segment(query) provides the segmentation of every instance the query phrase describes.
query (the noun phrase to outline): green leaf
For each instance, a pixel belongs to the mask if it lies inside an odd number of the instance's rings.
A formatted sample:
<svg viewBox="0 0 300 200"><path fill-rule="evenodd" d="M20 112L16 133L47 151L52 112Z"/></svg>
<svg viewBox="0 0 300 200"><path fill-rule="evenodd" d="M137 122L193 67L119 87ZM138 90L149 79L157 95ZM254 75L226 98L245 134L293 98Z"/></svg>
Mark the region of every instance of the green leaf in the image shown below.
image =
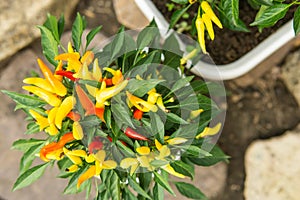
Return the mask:
<svg viewBox="0 0 300 200"><path fill-rule="evenodd" d="M71 177L69 182L65 189L64 190L63 194L74 194L79 192L82 191L82 190L86 184L87 181L83 182L79 189L77 189L77 181L79 177L88 167L89 166L83 166L85 167L81 167L77 172L73 173L72 177Z"/></svg>
<svg viewBox="0 0 300 200"><path fill-rule="evenodd" d="M196 146L192 145L191 145L187 148L186 153L189 155L194 156L199 158L203 157L212 156L212 154Z"/></svg>
<svg viewBox="0 0 300 200"><path fill-rule="evenodd" d="M259 5L272 6L273 4L273 0L251 0L251 3L254 4L258 5L261 6Z"/></svg>
<svg viewBox="0 0 300 200"><path fill-rule="evenodd" d="M298 6L298 8L296 10L294 14L293 25L294 31L296 36L297 35L300 33L300 6Z"/></svg>
<svg viewBox="0 0 300 200"><path fill-rule="evenodd" d="M153 174L154 172L154 181L160 185L164 188L171 194L174 196L175 196L175 194L168 182L165 178L156 172L154 170Z"/></svg>
<svg viewBox="0 0 300 200"><path fill-rule="evenodd" d="M111 127L111 110L109 109L105 109L104 114L104 119L106 123L106 126L109 130Z"/></svg>
<svg viewBox="0 0 300 200"><path fill-rule="evenodd" d="M46 103L46 102L39 99L39 98L32 96L22 94L5 90L1 90L3 93L7 95L15 101L16 103L30 107L41 107L47 104Z"/></svg>
<svg viewBox="0 0 300 200"><path fill-rule="evenodd" d="M144 191L148 192L149 191L149 187L152 181L152 172L142 172L144 173L140 173L139 176L139 181L140 185L144 190Z"/></svg>
<svg viewBox="0 0 300 200"><path fill-rule="evenodd" d="M50 163L51 162L47 162L47 163L42 164L34 167L28 170L19 176L13 187L13 191L20 189L27 186L31 184L41 177L43 174L46 168Z"/></svg>
<svg viewBox="0 0 300 200"><path fill-rule="evenodd" d="M119 200L121 199L120 194L120 181L118 175L113 171L112 170L112 175L110 177L110 183L109 187L112 199L113 200Z"/></svg>
<svg viewBox="0 0 300 200"><path fill-rule="evenodd" d="M172 93L176 92L176 91L190 83L190 81L195 77L193 76L187 76L189 77L182 78L175 82L175 83L172 87L170 93Z"/></svg>
<svg viewBox="0 0 300 200"><path fill-rule="evenodd" d="M137 38L137 48L140 50L144 49L145 47L149 47L149 46L155 39L159 34L159 31L157 27L154 27L148 26L142 30L139 34Z"/></svg>
<svg viewBox="0 0 300 200"><path fill-rule="evenodd" d="M86 116L82 121L81 119L80 123L83 128L93 127L96 127L100 125L102 123L100 119L97 116L93 115L89 115L91 116Z"/></svg>
<svg viewBox="0 0 300 200"><path fill-rule="evenodd" d="M169 113L171 112L167 113L167 119L174 123L181 124L189 124L188 122L177 115L173 113Z"/></svg>
<svg viewBox="0 0 300 200"><path fill-rule="evenodd" d="M36 122L32 122L28 124L26 130L24 134L26 135L27 134L32 134L40 132L40 127Z"/></svg>
<svg viewBox="0 0 300 200"><path fill-rule="evenodd" d="M86 23L84 18L83 18L78 12L75 20L72 26L72 42L73 40L74 47L78 52L80 51L81 41L82 34L85 28L85 23Z"/></svg>
<svg viewBox="0 0 300 200"><path fill-rule="evenodd" d="M154 166L156 168L161 167L168 164L169 162L170 161L162 160L153 160L150 162L151 166Z"/></svg>
<svg viewBox="0 0 300 200"><path fill-rule="evenodd" d="M170 22L169 29L172 29L177 23L184 13L186 13L189 8L190 8L192 4L189 4L189 5L181 9L176 11L172 14Z"/></svg>
<svg viewBox="0 0 300 200"><path fill-rule="evenodd" d="M93 39L98 32L99 34L100 29L101 31L102 26L99 26L93 29L87 34L86 39L86 45L85 49L87 49L87 47L88 47L90 43Z"/></svg>
<svg viewBox="0 0 300 200"><path fill-rule="evenodd" d="M153 136L159 140L159 142L164 143L164 134L165 136L164 124L162 120L158 114L153 112L149 112L150 117L151 121L151 125L152 129L151 128L152 133L152 137Z"/></svg>
<svg viewBox="0 0 300 200"><path fill-rule="evenodd" d="M127 157L135 157L135 153L128 147L124 145L121 141L117 140L117 141L116 143L122 153Z"/></svg>
<svg viewBox="0 0 300 200"><path fill-rule="evenodd" d="M180 4L186 4L190 2L187 0L171 0L172 2Z"/></svg>
<svg viewBox="0 0 300 200"><path fill-rule="evenodd" d="M161 51L157 50L153 51L146 55L146 57L142 57L142 59L141 59L134 65L137 66L141 67L143 65L148 65L148 66L155 63L160 63L161 61Z"/></svg>
<svg viewBox="0 0 300 200"><path fill-rule="evenodd" d="M215 146L214 146L210 152L209 152L212 156L200 158L198 157L189 157L191 162L200 166L211 166L219 162L223 161L228 162L229 155L228 157L219 147Z"/></svg>
<svg viewBox="0 0 300 200"><path fill-rule="evenodd" d="M41 33L41 41L43 52L43 53L49 62L55 66L57 66L57 63L59 63L55 60L54 59L58 54L58 43L54 37L52 33L49 29L44 26L36 26L40 29Z"/></svg>
<svg viewBox="0 0 300 200"><path fill-rule="evenodd" d="M164 200L164 188L157 183L155 183L153 190L153 199L156 200Z"/></svg>
<svg viewBox="0 0 300 200"><path fill-rule="evenodd" d="M30 168L33 161L37 158L36 156L37 152L38 154L43 145L43 142L42 144L38 144L31 147L26 151L21 159L20 164L20 172L21 174L26 171Z"/></svg>
<svg viewBox="0 0 300 200"><path fill-rule="evenodd" d="M187 197L192 199L207 200L208 198L197 188L193 185L188 183L182 182L175 182L175 185L178 191L183 195Z"/></svg>
<svg viewBox="0 0 300 200"><path fill-rule="evenodd" d="M134 95L139 97L143 97L148 92L152 89L156 87L156 85L160 84L161 83L165 81L163 80L152 79L144 80L130 79L127 86L127 90Z"/></svg>
<svg viewBox="0 0 300 200"><path fill-rule="evenodd" d="M128 125L126 126L134 127L133 123L132 123L128 108L127 106L126 108L124 104L114 103L113 103L111 107L111 112L112 110L114 120L116 121L120 128L123 125Z"/></svg>
<svg viewBox="0 0 300 200"><path fill-rule="evenodd" d="M61 38L62 34L63 34L65 22L64 15L62 14L59 19L58 22L58 30L59 38Z"/></svg>
<svg viewBox="0 0 300 200"><path fill-rule="evenodd" d="M138 198L127 188L129 187L126 187L124 188L125 192L124 194L127 196L123 197L123 198L127 200L138 200Z"/></svg>
<svg viewBox="0 0 300 200"><path fill-rule="evenodd" d="M59 35L58 30L58 23L56 17L52 15L48 14L46 22L45 21L44 26L52 32L53 36L57 42L58 43L60 43Z"/></svg>
<svg viewBox="0 0 300 200"><path fill-rule="evenodd" d="M255 26L268 27L272 26L277 23L277 21L283 18L286 14L288 10L288 8L292 5L290 4L273 4L275 5L271 6L264 10L264 12L257 18L256 18L254 22L249 25L251 26Z"/></svg>
<svg viewBox="0 0 300 200"><path fill-rule="evenodd" d="M171 162L170 164L174 169L177 172L186 176L191 177L189 178L194 179L194 176L195 174L193 166L187 164L182 161L178 160L178 161Z"/></svg>
<svg viewBox="0 0 300 200"><path fill-rule="evenodd" d="M120 52L122 50L125 39L125 36L124 27L121 27L118 32L118 33L111 43L110 56L111 54L111 61L113 61Z"/></svg>
<svg viewBox="0 0 300 200"><path fill-rule="evenodd" d="M148 192L145 192L143 188L141 188L139 184L131 177L128 178L129 184L134 190L136 192L140 195L148 199L153 199L146 193Z"/></svg>
<svg viewBox="0 0 300 200"><path fill-rule="evenodd" d="M45 142L44 140L36 139L33 138L29 139L20 139L14 142L12 146L12 149L15 149L25 152L30 148L33 146L38 145L39 145Z"/></svg>
<svg viewBox="0 0 300 200"><path fill-rule="evenodd" d="M233 30L240 31L249 32L249 31L244 23L240 20L239 15L239 0L221 0L221 3L219 12L221 16L220 15L220 19L225 26Z"/></svg>

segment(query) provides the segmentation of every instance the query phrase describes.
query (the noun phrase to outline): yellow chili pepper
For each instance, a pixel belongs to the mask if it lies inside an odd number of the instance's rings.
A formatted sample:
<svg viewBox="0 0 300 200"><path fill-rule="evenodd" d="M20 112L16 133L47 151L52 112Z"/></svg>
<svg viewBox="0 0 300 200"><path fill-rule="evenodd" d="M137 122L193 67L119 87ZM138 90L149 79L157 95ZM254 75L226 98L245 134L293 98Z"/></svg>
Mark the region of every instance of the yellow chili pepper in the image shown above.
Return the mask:
<svg viewBox="0 0 300 200"><path fill-rule="evenodd" d="M209 127L205 127L205 128L201 133L196 136L196 140L197 139L207 136L211 136L216 134L220 131L221 127L221 123L218 123L217 125L211 128Z"/></svg>
<svg viewBox="0 0 300 200"><path fill-rule="evenodd" d="M198 1L196 0L189 0L190 5L191 4L193 4Z"/></svg>
<svg viewBox="0 0 300 200"><path fill-rule="evenodd" d="M67 90L65 86L58 80L56 79L51 71L41 59L38 59L38 63L41 70L44 76L49 82L52 86L56 94L60 96L65 96L67 94Z"/></svg>
<svg viewBox="0 0 300 200"><path fill-rule="evenodd" d="M215 14L211 7L207 1L202 1L201 3L201 7L206 14L207 12L207 14L212 21L220 28L223 28L222 24L218 18Z"/></svg>
<svg viewBox="0 0 300 200"><path fill-rule="evenodd" d="M29 110L29 112L32 116L37 122L37 123L40 127L40 131L41 131L45 128L49 126L49 123L47 118L41 115L37 112L33 110Z"/></svg>
<svg viewBox="0 0 300 200"><path fill-rule="evenodd" d="M148 111L157 112L158 109L157 106L142 99L133 95L127 91L126 90L126 94L129 100L132 104L133 105L138 109L144 112L150 112Z"/></svg>
<svg viewBox="0 0 300 200"><path fill-rule="evenodd" d="M109 72L113 75L112 81L113 85L115 85L122 81L123 81L124 77L123 79L123 75L121 71L122 70L115 70L111 68L105 68L103 69Z"/></svg>
<svg viewBox="0 0 300 200"><path fill-rule="evenodd" d="M72 109L75 104L76 104L76 99L72 96L68 96L70 97L66 97L61 104L58 109L57 112L55 119L55 125L60 129L61 129L62 123L63 120Z"/></svg>
<svg viewBox="0 0 300 200"><path fill-rule="evenodd" d="M56 68L55 72L63 70L63 62L60 60ZM63 78L63 76L54 74L54 77L61 82Z"/></svg>
<svg viewBox="0 0 300 200"><path fill-rule="evenodd" d="M198 40L203 53L206 54L207 54L205 42L205 26L204 22L202 18L198 17L195 22L196 27L198 35Z"/></svg>
<svg viewBox="0 0 300 200"><path fill-rule="evenodd" d="M25 78L23 81L23 83L30 84L32 84L42 89L52 93L55 93L54 89L50 83L49 82L49 81L43 78L35 77L31 77L29 78Z"/></svg>
<svg viewBox="0 0 300 200"><path fill-rule="evenodd" d="M63 146L63 151L64 153L72 162L73 163L77 165L78 165L82 164L82 159L78 156L76 156L72 155L71 151L64 147Z"/></svg>
<svg viewBox="0 0 300 200"><path fill-rule="evenodd" d="M101 105L104 105L105 101L111 98L116 95L120 92L127 86L128 82L128 80L125 80L120 83L120 84L107 88L101 89L96 92L96 95L97 107L101 107ZM103 83L102 84L103 86Z"/></svg>
<svg viewBox="0 0 300 200"><path fill-rule="evenodd" d="M102 77L102 72L100 68L98 63L98 59L96 58L94 61L93 66L93 70L92 75L94 79L94 80L99 81L100 81L100 80Z"/></svg>
<svg viewBox="0 0 300 200"><path fill-rule="evenodd" d="M68 42L68 53L74 53L73 47L71 43L72 42Z"/></svg>
<svg viewBox="0 0 300 200"><path fill-rule="evenodd" d="M25 86L21 87L25 90L26 90L36 95L48 103L52 106L59 106L61 104L61 100L55 95L38 87L34 86Z"/></svg>
<svg viewBox="0 0 300 200"><path fill-rule="evenodd" d="M74 172L78 171L79 168L78 165L74 164L72 165L68 168L67 167L66 171L71 173Z"/></svg>
<svg viewBox="0 0 300 200"><path fill-rule="evenodd" d="M202 16L202 18L204 22L205 26L211 40L214 40L215 34L214 36L214 31L211 19L210 18L207 13L204 13Z"/></svg>
<svg viewBox="0 0 300 200"><path fill-rule="evenodd" d="M77 52L70 52L68 53L64 53L60 54L55 57L55 60L60 60L65 61L74 60L78 60L78 62L80 58L80 54Z"/></svg>
<svg viewBox="0 0 300 200"><path fill-rule="evenodd" d="M88 65L93 61L94 57L94 53L92 51L89 51L85 52L85 53L80 60L82 64L83 63L84 65L84 63Z"/></svg>
<svg viewBox="0 0 300 200"><path fill-rule="evenodd" d="M77 121L76 120L73 124L72 129L74 138L77 140L81 140L83 137L83 131L81 126L79 122Z"/></svg>

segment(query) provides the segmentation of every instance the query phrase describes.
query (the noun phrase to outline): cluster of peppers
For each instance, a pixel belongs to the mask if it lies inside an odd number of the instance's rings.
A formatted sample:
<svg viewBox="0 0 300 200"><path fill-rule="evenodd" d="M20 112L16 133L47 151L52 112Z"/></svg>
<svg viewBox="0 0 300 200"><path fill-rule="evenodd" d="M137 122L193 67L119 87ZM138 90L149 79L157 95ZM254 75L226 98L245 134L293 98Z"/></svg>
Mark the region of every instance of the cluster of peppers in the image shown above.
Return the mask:
<svg viewBox="0 0 300 200"><path fill-rule="evenodd" d="M170 164L172 157L169 145L176 145L185 143L187 139L178 137L171 139L165 136L163 145L156 139L151 140L130 127L124 128L123 133L132 140L145 141L150 142L154 146L141 146L134 149L137 155L130 157L124 158L119 164L115 161L108 158L104 147L103 138L97 136L86 146L83 145L74 147L73 144L83 139L85 135L84 130L80 122L81 119L90 115L95 115L104 123L106 123L104 117L105 109L109 109L111 98L123 91L125 92L128 106L132 112L132 117L136 120L141 120L144 113L151 112L157 112L159 109L165 112L168 112L164 105L162 95L158 93L155 88L150 89L147 94L147 101L141 98L132 94L126 90L129 80L125 79L120 69L113 69L108 67L101 69L92 51L87 51L82 57L78 52L74 52L71 44L69 43L68 48L68 52L56 56L55 59L59 62L54 73L50 70L42 60L38 59L38 64L44 77L33 77L24 79L24 83L29 84L23 88L48 103L50 108L44 112L32 109L28 111L42 130L57 139L50 139L51 142L42 147L39 154L41 159L46 162L53 160L60 160L66 156L73 163L66 170L71 173L78 171L83 165L88 167L86 171L82 173L77 182L77 189L86 180L94 176L99 176L103 169L109 170L114 169L118 166L126 170L130 170L131 175L140 167L146 168L151 171L158 168L150 163L157 160L165 165L159 166L169 173L178 177L183 178L185 177L173 169ZM204 137L208 135L213 135L219 132L221 124L213 128L206 127L203 132L198 134L196 138ZM84 116L82 116L74 108L78 102L84 110ZM191 112L191 117L199 116L203 110L199 109ZM99 84L97 86L86 83L79 83L81 80L93 81ZM71 127L63 130L64 122L71 120ZM74 89L67 88L65 82L70 82L74 84ZM111 76L103 76L102 70L105 70ZM109 134L105 139L113 142ZM135 79L142 79L138 75ZM120 141L126 146L126 142Z"/></svg>
<svg viewBox="0 0 300 200"><path fill-rule="evenodd" d="M215 14L210 5L207 1L202 1L199 6L198 11L197 17L195 21L195 26L197 31L198 37L198 41L200 45L201 49L204 54L207 54L205 42L205 31L207 31L210 39L213 40L214 40L215 36L214 34L213 23L215 24L221 29L223 28L222 24L218 18ZM196 2L196 0L189 0L190 4L192 4Z"/></svg>

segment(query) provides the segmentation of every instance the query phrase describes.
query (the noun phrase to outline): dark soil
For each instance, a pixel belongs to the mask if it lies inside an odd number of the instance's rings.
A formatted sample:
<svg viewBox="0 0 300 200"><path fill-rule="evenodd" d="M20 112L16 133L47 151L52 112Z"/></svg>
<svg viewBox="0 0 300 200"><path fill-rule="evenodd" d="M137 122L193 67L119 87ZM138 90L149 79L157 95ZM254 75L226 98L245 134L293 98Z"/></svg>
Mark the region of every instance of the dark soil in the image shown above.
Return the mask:
<svg viewBox="0 0 300 200"><path fill-rule="evenodd" d="M282 25L291 19L296 8L291 8L284 19L278 21L278 22L274 27L270 28L266 28L260 33L256 27L252 27L248 26L250 32L240 32L232 31L226 28L220 29L216 26L214 27L216 37L214 41L206 40L207 50L215 63L219 65L231 63L239 58L244 55L256 46L267 37L278 29ZM257 11L250 7L247 1L240 1L240 17L243 22L247 25L254 21ZM163 14L169 22L171 18L171 13L167 9L166 4L171 2L168 0L152 0L157 7ZM190 18L186 21L190 24L192 24L192 20L195 16L199 5L195 4L189 9Z"/></svg>

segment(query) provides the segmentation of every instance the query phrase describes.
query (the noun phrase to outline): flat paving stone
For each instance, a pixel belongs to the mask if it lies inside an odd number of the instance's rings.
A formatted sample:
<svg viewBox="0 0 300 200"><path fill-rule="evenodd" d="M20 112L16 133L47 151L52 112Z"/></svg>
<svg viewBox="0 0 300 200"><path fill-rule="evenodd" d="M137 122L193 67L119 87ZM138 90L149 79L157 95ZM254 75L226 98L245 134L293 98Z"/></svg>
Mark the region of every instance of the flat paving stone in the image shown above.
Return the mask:
<svg viewBox="0 0 300 200"><path fill-rule="evenodd" d="M281 136L265 140L259 140L252 143L249 147L246 153L245 160L246 175L244 195L246 200L298 200L300 195L300 181L299 177L300 171L300 150L299 146L300 142L300 125L294 131L288 131Z"/></svg>

